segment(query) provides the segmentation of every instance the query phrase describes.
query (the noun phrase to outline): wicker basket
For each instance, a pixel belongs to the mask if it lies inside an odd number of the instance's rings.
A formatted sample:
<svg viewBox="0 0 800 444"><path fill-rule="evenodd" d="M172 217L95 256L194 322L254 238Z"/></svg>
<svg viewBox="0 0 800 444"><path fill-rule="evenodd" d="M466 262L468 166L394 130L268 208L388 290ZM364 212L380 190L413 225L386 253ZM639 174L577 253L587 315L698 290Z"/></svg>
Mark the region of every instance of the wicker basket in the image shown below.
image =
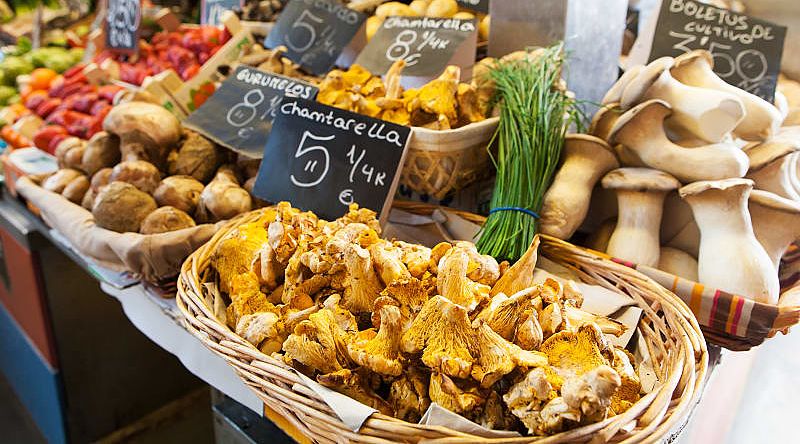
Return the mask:
<svg viewBox="0 0 800 444"><path fill-rule="evenodd" d="M557 443L594 441L657 442L682 427L699 399L705 383L708 360L707 349L700 329L686 305L674 295L636 271L554 238L543 236L541 253L552 260L574 269L588 283L596 284L630 297L644 312L637 331L647 344L658 380L656 387L622 415L543 439L532 437L489 439L437 426L419 425L376 413L367 420L358 432L350 431L329 407L284 363L263 353L218 321L206 302L204 282L212 277L210 265L212 255L219 242L236 227L257 220L263 209L239 216L232 220L184 263L178 285L177 304L184 315L186 328L227 361L266 404L302 434L318 442L333 443L348 441L363 443L416 442L421 440L452 443L526 442Z"/></svg>
<svg viewBox="0 0 800 444"><path fill-rule="evenodd" d="M487 174L490 160L487 148L500 119L493 117L483 121L452 130L439 131L416 127L412 128L412 135L405 163L401 172L401 184L419 194L431 196L435 199L442 200L452 191L459 190Z"/></svg>

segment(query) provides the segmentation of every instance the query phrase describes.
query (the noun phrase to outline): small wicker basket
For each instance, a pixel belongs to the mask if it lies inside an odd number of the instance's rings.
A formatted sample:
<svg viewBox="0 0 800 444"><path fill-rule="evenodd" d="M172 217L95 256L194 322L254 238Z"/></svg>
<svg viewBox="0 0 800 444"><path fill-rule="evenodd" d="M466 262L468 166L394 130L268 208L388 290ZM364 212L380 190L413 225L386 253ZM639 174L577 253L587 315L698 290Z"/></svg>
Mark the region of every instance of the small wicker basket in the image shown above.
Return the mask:
<svg viewBox="0 0 800 444"><path fill-rule="evenodd" d="M241 215L230 221L207 243L190 256L184 264L178 284L177 304L185 318L185 326L209 348L224 358L272 411L277 412L295 429L316 442L335 443L346 441L362 443L419 442L475 443L524 442L557 443L622 441L627 442L658 442L684 425L701 395L708 366L708 353L700 328L686 305L673 294L636 271L554 238L542 236L541 253L548 258L577 272L585 282L602 286L630 298L644 313L637 330L647 345L658 381L654 389L621 415L546 438L532 437L489 439L439 426L419 425L377 413L372 415L356 433L348 429L336 415L285 363L266 355L218 321L206 301L204 283L212 279L211 258L219 242L240 225L258 220L263 209Z"/></svg>
<svg viewBox="0 0 800 444"><path fill-rule="evenodd" d="M500 120L497 116L456 129L440 131L417 127L412 127L412 135L405 163L401 171L401 184L419 194L430 196L438 200L444 199L449 193L463 188L478 179L487 175L489 171L490 158L487 148Z"/></svg>

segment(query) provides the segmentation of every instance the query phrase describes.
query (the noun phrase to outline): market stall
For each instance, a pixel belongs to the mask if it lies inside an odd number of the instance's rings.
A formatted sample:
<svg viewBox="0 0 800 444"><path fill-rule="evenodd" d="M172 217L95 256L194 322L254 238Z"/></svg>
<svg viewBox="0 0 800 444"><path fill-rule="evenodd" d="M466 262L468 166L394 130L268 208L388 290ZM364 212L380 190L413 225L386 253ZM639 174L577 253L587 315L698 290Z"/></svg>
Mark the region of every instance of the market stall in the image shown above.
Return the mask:
<svg viewBox="0 0 800 444"><path fill-rule="evenodd" d="M521 2L291 0L241 3L201 2L201 24L190 23L179 9L110 0L98 13L95 30L75 34L71 49L16 41L0 63L6 200L24 209L49 238L90 268L140 332L177 357L190 372L301 441L338 442L526 440L547 437L554 442L672 439L684 427L702 396L709 376L709 346L747 351L800 322L798 239L800 148L797 83L781 74L781 49L793 30L748 14L745 5L656 1L638 27L625 28L625 2L611 2L604 11L612 26L584 23L597 9L578 0L533 16ZM740 26L703 34L715 16ZM623 45L623 34L636 28L636 43Z"/></svg>

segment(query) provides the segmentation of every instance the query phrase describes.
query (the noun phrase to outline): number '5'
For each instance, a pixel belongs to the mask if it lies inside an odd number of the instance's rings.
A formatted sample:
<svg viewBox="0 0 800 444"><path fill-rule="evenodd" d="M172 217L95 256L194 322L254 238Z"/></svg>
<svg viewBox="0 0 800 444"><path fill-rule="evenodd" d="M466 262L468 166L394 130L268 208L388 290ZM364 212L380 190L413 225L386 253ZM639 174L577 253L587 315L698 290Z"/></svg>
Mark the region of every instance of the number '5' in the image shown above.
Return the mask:
<svg viewBox="0 0 800 444"><path fill-rule="evenodd" d="M325 178L329 169L330 157L328 150L324 147L319 145L309 146L305 146L308 138L314 141L327 141L335 139L335 135L327 136L317 136L305 130L295 153L294 158L298 159L308 154L319 151L324 157L324 166L321 173L316 180L306 182L302 182L296 179L294 175L290 175L290 180L295 186L305 188L313 187L322 182ZM311 171L313 174L317 161L313 160L308 160L304 166L303 171Z"/></svg>
<svg viewBox="0 0 800 444"><path fill-rule="evenodd" d="M310 22L314 22L318 24L323 23L323 19L316 16L307 10L304 10L292 26L286 37L286 44L289 49L295 52L301 53L306 51L313 45L316 38L316 31ZM301 45L292 37L298 33L297 32L301 32L305 29L308 35L306 43Z"/></svg>

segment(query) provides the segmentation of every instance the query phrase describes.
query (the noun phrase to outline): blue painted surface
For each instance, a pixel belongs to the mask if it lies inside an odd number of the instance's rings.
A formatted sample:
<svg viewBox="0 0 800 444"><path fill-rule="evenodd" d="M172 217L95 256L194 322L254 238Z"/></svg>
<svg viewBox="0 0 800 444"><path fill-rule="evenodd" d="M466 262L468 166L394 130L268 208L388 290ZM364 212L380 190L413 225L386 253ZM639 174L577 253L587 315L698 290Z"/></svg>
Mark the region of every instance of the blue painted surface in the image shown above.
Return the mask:
<svg viewBox="0 0 800 444"><path fill-rule="evenodd" d="M66 443L61 384L59 376L42 357L3 305L0 303L0 369L22 403L26 408L49 443Z"/></svg>

